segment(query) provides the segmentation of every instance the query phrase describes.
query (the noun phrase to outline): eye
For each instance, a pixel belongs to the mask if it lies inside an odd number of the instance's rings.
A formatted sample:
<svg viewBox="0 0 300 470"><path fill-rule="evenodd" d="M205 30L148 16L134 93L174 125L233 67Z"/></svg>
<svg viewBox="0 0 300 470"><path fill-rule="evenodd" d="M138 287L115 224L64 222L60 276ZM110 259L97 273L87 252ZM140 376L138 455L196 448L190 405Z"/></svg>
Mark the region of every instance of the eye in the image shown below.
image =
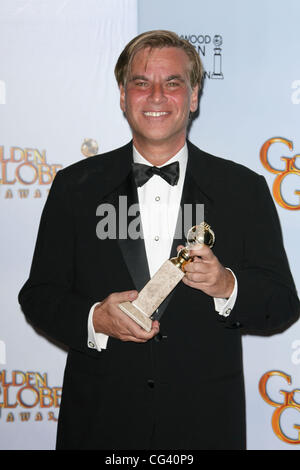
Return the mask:
<svg viewBox="0 0 300 470"><path fill-rule="evenodd" d="M136 86L141 87L145 87L149 84L145 81L136 81L135 84Z"/></svg>
<svg viewBox="0 0 300 470"><path fill-rule="evenodd" d="M168 82L167 83L167 87L171 88L175 88L179 86L180 85L179 82L175 81L170 81Z"/></svg>

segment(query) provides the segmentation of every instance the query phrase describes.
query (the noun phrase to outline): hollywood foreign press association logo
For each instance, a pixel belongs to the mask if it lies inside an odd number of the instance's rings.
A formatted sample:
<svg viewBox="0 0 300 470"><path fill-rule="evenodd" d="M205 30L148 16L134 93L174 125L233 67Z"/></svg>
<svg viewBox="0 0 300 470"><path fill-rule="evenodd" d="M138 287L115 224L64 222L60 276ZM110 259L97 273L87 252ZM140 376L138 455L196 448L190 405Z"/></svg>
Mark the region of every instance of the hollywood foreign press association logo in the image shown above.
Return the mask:
<svg viewBox="0 0 300 470"><path fill-rule="evenodd" d="M222 68L222 53L223 37L219 34L214 35L193 33L191 34L181 34L180 37L190 42L190 43L196 50L200 56L205 70L204 73L204 78L212 79L217 80L224 79L224 76Z"/></svg>

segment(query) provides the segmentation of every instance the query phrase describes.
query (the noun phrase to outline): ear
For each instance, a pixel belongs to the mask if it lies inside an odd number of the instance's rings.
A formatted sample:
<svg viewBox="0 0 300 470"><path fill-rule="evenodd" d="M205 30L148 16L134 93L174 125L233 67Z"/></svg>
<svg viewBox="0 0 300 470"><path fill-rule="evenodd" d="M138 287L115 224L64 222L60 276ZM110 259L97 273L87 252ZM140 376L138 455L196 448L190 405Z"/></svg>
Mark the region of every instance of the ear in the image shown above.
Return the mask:
<svg viewBox="0 0 300 470"><path fill-rule="evenodd" d="M125 112L126 108L125 103L125 88L122 84L119 86L120 94L120 106L122 111Z"/></svg>
<svg viewBox="0 0 300 470"><path fill-rule="evenodd" d="M197 110L198 106L199 87L199 85L196 85L192 90L191 99L190 108L190 112L194 112Z"/></svg>

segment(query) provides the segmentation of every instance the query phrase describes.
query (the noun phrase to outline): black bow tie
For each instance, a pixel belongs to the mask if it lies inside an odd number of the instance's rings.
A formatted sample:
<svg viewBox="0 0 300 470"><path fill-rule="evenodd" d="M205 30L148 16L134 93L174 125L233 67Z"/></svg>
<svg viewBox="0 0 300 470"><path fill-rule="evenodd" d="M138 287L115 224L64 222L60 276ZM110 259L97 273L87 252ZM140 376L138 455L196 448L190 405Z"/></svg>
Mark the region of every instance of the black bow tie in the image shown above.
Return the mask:
<svg viewBox="0 0 300 470"><path fill-rule="evenodd" d="M158 175L161 177L171 185L173 186L178 183L179 175L179 162L177 161L159 168L154 166L150 166L142 164L137 163L133 163L132 166L133 173L135 180L137 187L143 186L153 175Z"/></svg>

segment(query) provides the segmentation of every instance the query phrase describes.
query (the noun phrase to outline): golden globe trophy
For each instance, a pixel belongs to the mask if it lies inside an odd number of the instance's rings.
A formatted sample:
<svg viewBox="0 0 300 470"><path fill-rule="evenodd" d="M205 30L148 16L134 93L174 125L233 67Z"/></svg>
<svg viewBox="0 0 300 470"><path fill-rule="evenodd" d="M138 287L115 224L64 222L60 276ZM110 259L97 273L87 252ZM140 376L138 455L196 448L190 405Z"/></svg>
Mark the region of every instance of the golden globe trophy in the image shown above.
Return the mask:
<svg viewBox="0 0 300 470"><path fill-rule="evenodd" d="M151 279L139 293L137 298L132 302L126 302L119 304L119 308L143 328L147 331L151 331L152 323L151 316L170 293L185 275L184 266L192 260L189 254L189 250L198 246L206 245L211 248L215 241L215 235L208 224L202 222L201 224L193 227L188 231L187 238L187 243L185 247L178 252L177 257L172 258L164 262L160 268Z"/></svg>

